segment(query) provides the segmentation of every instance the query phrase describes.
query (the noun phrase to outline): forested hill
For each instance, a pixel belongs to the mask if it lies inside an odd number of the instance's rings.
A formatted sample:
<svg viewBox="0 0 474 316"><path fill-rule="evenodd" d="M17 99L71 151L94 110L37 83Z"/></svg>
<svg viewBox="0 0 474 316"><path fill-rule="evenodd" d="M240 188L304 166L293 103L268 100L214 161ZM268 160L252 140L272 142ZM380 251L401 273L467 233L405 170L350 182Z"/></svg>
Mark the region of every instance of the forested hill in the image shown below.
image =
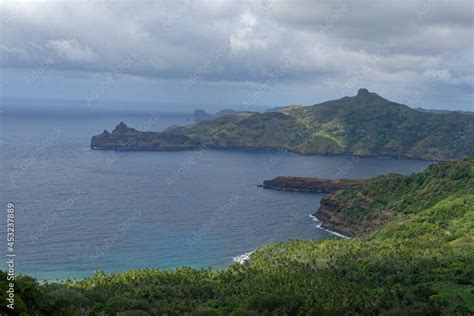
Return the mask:
<svg viewBox="0 0 474 316"><path fill-rule="evenodd" d="M460 159L474 151L474 116L452 112L444 114L422 113L407 106L386 100L375 93L371 93L364 89L360 89L355 97L347 97L307 107L291 107L281 110L286 114L294 116L312 131L310 140L302 144L303 151L319 151L318 146L326 146L336 152L340 151L362 155L380 155L413 157L439 160L448 159ZM321 143L325 145L313 145Z"/></svg>
<svg viewBox="0 0 474 316"><path fill-rule="evenodd" d="M424 172L408 176L394 175L378 177L368 181L366 186L343 190L332 197L345 205L347 218L358 220L362 226L370 215L389 210L391 219L352 240L338 239L301 241L297 240L271 244L254 252L249 263L235 264L224 270L180 268L175 271L161 271L157 269L136 270L110 276L101 272L84 280L40 285L31 277L21 276L16 279L16 314L33 315L472 315L474 311L474 237L474 155L464 161L434 164ZM5 303L7 284L6 273L0 273L0 296ZM0 309L3 314L12 314L3 303Z"/></svg>
<svg viewBox="0 0 474 316"><path fill-rule="evenodd" d="M306 154L345 154L418 158L433 160L442 160L461 159L466 155L474 151L474 116L453 112L444 114L426 113L415 110L407 106L389 101L364 89L360 89L356 96L343 98L310 106L292 106L283 108L276 112L268 112L264 113L248 112L220 117L210 121L204 121L181 127L176 126L168 128L162 133L141 132L131 129L118 128L111 133L105 132L92 138L91 147L97 149L139 149L174 150L210 147L211 148L231 147L246 148L268 148L283 149Z"/></svg>

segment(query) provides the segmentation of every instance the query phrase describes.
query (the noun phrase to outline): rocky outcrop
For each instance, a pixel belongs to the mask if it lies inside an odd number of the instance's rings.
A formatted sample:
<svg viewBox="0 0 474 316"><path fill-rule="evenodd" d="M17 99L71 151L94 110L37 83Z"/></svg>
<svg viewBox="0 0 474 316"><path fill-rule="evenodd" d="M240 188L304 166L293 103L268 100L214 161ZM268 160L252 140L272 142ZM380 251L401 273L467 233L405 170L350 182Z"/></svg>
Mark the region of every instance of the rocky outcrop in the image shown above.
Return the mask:
<svg viewBox="0 0 474 316"><path fill-rule="evenodd" d="M312 215L322 222L320 227L352 238L368 234L374 231L388 221L393 215L393 211L387 210L371 214L362 219L352 219L345 214L346 211L354 208L355 207L339 199L337 193L335 193L326 195L321 199L318 211Z"/></svg>
<svg viewBox="0 0 474 316"><path fill-rule="evenodd" d="M341 234L348 237L355 237L365 235L374 231L392 217L393 213L389 210L369 214L363 218L348 216L347 211L355 209L351 201L347 201L343 197L344 192L354 190L361 191L365 184L364 180L332 179L310 178L304 177L283 176L264 181L261 187L279 190L303 192L329 193L321 198L319 210L311 215L321 222L320 227L327 230Z"/></svg>
<svg viewBox="0 0 474 316"><path fill-rule="evenodd" d="M265 180L261 186L264 188L289 191L308 192L324 193L328 193L339 190L351 188L358 186L360 182L356 180L330 179L313 178L303 177L284 176L280 176L275 178L271 180Z"/></svg>
<svg viewBox="0 0 474 316"><path fill-rule="evenodd" d="M122 133L134 133L138 132L137 130L133 128L129 128L122 120L115 128L112 132L113 133L117 133L115 134Z"/></svg>
<svg viewBox="0 0 474 316"><path fill-rule="evenodd" d="M361 88L360 90L359 88L357 95L360 96L364 96L362 97L369 96L369 90L365 88Z"/></svg>
<svg viewBox="0 0 474 316"><path fill-rule="evenodd" d="M199 141L193 140L187 136L169 133L149 132L140 132L133 128L129 128L125 123L120 122L110 134L106 129L100 134L92 137L91 142L91 148L96 149L134 150L187 150L201 147Z"/></svg>

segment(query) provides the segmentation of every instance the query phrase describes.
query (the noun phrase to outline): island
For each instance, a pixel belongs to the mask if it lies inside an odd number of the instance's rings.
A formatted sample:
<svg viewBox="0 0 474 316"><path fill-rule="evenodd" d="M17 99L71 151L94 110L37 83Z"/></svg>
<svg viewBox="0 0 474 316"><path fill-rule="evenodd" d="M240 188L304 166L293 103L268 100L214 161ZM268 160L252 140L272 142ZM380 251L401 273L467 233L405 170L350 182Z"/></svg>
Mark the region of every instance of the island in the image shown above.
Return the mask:
<svg viewBox="0 0 474 316"><path fill-rule="evenodd" d="M209 113L202 109L195 109L193 113L194 120L197 121L201 121L212 120L219 117L231 115L237 115L241 113L241 111L237 111L232 109L227 109L221 110L213 114Z"/></svg>
<svg viewBox="0 0 474 316"><path fill-rule="evenodd" d="M309 106L291 106L279 108L274 112L236 112L184 126L172 126L161 132L143 132L129 127L122 121L111 133L106 131L91 138L91 149L138 150L184 150L210 148L275 149L305 154L340 154L364 156L381 156L426 159L427 160L453 160L460 159L474 151L474 116L456 112L440 113L422 112L405 105L389 101L366 89L360 89L355 96L342 98Z"/></svg>

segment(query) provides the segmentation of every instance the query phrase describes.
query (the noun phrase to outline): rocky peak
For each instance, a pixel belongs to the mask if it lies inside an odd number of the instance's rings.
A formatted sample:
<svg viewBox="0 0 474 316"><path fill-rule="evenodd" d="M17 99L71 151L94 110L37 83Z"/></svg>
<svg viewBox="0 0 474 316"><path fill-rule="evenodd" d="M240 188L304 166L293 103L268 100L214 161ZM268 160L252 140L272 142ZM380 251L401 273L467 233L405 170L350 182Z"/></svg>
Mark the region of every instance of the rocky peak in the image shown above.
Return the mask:
<svg viewBox="0 0 474 316"><path fill-rule="evenodd" d="M132 131L136 131L135 129L131 128L128 127L125 123L121 121L115 128L112 133L124 133Z"/></svg>
<svg viewBox="0 0 474 316"><path fill-rule="evenodd" d="M364 88L360 88L362 89L359 89L357 95L360 96L368 96L369 94L369 93L368 89Z"/></svg>

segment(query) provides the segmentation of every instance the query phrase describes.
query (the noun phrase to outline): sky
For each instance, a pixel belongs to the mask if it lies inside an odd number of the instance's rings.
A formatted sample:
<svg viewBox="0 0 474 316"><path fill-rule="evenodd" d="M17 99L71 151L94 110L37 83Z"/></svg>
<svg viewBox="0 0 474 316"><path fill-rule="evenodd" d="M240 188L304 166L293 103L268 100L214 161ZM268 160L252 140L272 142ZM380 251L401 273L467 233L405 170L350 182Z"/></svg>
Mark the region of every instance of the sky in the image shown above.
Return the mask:
<svg viewBox="0 0 474 316"><path fill-rule="evenodd" d="M359 88L366 88L390 100L415 107L474 111L473 85L474 0L409 0L387 1L345 0L318 1L314 0L235 0L114 1L110 0L60 1L30 1L0 0L1 21L0 40L0 99L52 99L77 100L88 105L119 102L165 106L169 104L180 109L200 107L218 109L229 107L245 109L254 106L280 106L292 104L308 105L355 94Z"/></svg>

